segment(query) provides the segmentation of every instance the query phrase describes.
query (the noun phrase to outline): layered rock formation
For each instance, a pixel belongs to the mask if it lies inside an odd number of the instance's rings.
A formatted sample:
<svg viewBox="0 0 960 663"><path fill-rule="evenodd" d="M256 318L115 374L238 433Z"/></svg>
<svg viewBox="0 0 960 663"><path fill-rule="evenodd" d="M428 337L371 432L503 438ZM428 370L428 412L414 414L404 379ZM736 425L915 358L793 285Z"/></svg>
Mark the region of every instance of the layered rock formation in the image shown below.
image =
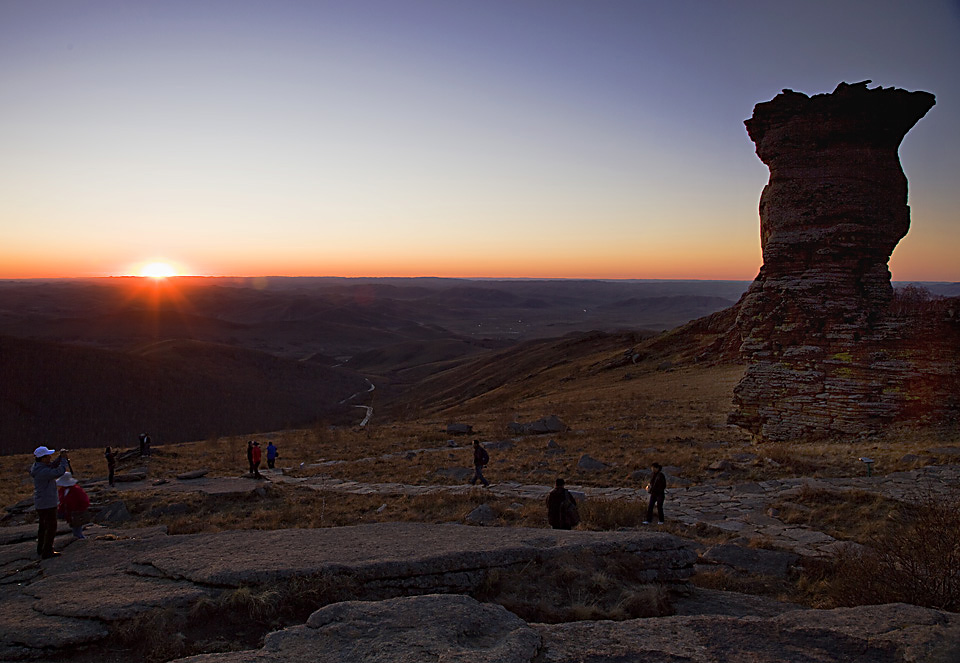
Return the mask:
<svg viewBox="0 0 960 663"><path fill-rule="evenodd" d="M867 87L867 81L851 85L841 83L833 93L809 96L786 89L770 102L758 104L745 124L759 156L771 171L760 200L761 240L764 261L760 273L740 303L737 321L742 355L752 363L735 391L733 422L766 439L787 440L817 434L828 435L873 432L898 419L944 413L956 408L958 324L948 305L937 311L891 311L893 294L887 263L894 248L910 225L906 179L898 159L898 147L906 133L936 103L931 93Z"/></svg>

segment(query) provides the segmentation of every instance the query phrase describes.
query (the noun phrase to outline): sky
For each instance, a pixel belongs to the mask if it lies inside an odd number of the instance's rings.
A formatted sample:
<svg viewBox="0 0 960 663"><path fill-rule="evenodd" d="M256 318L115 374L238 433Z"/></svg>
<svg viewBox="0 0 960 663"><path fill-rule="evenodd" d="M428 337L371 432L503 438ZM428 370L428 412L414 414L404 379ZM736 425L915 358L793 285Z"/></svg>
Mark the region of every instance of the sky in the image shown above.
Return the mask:
<svg viewBox="0 0 960 663"><path fill-rule="evenodd" d="M0 0L0 278L79 277L137 274L157 261L179 274L717 279L753 279L761 263L757 202L768 175L743 127L754 106L789 88L811 95L831 91L842 81L933 92L938 104L905 136L899 155L909 182L912 226L889 263L895 280L960 281L960 0L825 0L670 0L261 0Z"/></svg>

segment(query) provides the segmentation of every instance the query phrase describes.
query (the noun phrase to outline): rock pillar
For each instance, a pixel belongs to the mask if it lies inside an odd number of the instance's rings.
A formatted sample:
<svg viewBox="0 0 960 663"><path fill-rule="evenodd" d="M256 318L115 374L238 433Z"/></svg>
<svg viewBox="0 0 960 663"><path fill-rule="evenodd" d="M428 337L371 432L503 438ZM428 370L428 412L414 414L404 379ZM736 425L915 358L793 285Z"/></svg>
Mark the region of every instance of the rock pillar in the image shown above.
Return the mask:
<svg viewBox="0 0 960 663"><path fill-rule="evenodd" d="M742 341L741 355L752 363L735 391L733 422L766 439L785 440L817 434L856 433L872 430L895 417L903 406L903 376L885 344L900 333L886 316L892 293L887 264L893 249L910 227L906 180L899 161L898 148L907 131L936 103L933 94L889 88L867 89L867 81L850 85L841 83L833 93L809 96L786 89L769 102L757 104L752 117L744 123L760 159L770 168L770 177L760 199L761 242L764 266L741 302L737 324Z"/></svg>

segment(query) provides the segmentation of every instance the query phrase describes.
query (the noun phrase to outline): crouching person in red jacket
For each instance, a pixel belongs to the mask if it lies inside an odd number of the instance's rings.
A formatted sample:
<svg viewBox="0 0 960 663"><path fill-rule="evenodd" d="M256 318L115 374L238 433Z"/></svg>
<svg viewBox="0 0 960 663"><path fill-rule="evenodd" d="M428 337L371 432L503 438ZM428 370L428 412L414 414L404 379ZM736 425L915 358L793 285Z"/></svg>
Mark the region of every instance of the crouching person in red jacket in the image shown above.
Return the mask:
<svg viewBox="0 0 960 663"><path fill-rule="evenodd" d="M70 472L66 472L57 480L59 503L58 514L69 524L72 529L74 537L78 539L85 539L82 528L86 521L86 513L90 505L89 497L83 489L79 486L77 481Z"/></svg>

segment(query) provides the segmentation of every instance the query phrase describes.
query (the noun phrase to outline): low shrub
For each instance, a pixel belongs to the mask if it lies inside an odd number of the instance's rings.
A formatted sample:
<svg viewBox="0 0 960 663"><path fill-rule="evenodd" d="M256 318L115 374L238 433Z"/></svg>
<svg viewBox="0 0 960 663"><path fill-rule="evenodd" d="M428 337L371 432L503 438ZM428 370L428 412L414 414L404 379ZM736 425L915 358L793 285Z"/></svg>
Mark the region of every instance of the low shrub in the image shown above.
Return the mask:
<svg viewBox="0 0 960 663"><path fill-rule="evenodd" d="M904 508L891 514L891 526L872 536L864 547L849 547L841 552L825 585L826 592L836 605L845 606L900 602L956 612L960 610L960 489L946 496L926 495Z"/></svg>

